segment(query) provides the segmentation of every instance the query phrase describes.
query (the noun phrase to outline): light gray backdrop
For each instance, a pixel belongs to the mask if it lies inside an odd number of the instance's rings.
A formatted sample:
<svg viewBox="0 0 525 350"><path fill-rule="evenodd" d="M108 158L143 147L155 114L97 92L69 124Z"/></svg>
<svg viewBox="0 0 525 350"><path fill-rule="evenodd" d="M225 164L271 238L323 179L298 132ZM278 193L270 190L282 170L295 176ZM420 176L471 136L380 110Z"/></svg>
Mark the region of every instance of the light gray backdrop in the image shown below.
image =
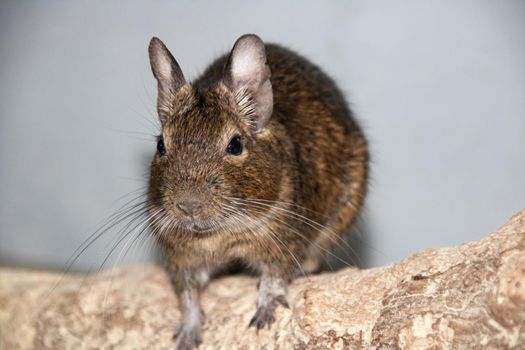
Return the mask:
<svg viewBox="0 0 525 350"><path fill-rule="evenodd" d="M361 0L357 1L267 1L263 2L147 1L2 1L0 8L0 260L2 264L61 268L80 243L124 201L117 198L142 186L149 157L155 149L154 105L156 84L151 75L146 49L151 36L161 37L176 56L187 77L195 77L214 57L228 50L239 35L253 31L267 41L280 42L311 58L335 78L347 95L366 130L372 147L372 177L363 237L365 266L394 262L424 248L450 246L485 236L525 205L525 1L377 1ZM74 269L98 268L117 233L112 231L83 253ZM148 255L146 245L131 252L132 261Z"/></svg>

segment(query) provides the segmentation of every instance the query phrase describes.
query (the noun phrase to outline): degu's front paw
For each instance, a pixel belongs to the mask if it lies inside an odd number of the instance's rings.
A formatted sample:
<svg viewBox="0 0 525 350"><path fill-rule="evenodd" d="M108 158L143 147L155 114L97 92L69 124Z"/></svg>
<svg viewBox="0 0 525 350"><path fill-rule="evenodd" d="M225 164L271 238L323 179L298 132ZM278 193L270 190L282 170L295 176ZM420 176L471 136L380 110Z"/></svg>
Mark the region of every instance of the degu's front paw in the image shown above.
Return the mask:
<svg viewBox="0 0 525 350"><path fill-rule="evenodd" d="M281 295L273 298L270 302L263 305L258 306L255 314L252 318L249 324L249 327L256 327L257 331L267 326L270 328L271 324L275 322L275 310L279 304L289 309L289 305L287 301L285 296Z"/></svg>
<svg viewBox="0 0 525 350"><path fill-rule="evenodd" d="M174 337L176 339L175 348L177 350L193 350L197 348L202 341L202 334L201 327L196 326L190 327L183 325L185 324L180 324L177 328Z"/></svg>

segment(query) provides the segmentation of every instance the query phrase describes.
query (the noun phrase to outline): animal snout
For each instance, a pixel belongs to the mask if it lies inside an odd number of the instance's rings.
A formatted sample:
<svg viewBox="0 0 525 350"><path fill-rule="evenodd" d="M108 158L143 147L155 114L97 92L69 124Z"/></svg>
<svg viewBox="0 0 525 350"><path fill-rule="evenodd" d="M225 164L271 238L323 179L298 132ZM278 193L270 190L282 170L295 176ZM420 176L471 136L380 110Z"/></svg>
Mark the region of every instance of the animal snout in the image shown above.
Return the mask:
<svg viewBox="0 0 525 350"><path fill-rule="evenodd" d="M185 199L187 200L183 200L176 204L176 207L187 216L194 217L199 215L202 213L203 209L202 203L200 201L192 199Z"/></svg>

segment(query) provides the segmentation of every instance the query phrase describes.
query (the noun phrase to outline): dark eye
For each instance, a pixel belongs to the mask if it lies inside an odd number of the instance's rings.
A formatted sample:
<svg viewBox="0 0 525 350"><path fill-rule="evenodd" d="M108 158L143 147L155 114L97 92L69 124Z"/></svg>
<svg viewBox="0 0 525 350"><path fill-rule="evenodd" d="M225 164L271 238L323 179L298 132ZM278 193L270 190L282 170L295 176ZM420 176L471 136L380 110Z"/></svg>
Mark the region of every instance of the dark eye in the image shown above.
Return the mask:
<svg viewBox="0 0 525 350"><path fill-rule="evenodd" d="M166 152L165 147L162 136L160 137L159 138L157 144L157 150L158 152L161 156L165 154Z"/></svg>
<svg viewBox="0 0 525 350"><path fill-rule="evenodd" d="M240 135L235 135L230 141L227 148L227 153L234 155L239 155L242 153L243 149Z"/></svg>

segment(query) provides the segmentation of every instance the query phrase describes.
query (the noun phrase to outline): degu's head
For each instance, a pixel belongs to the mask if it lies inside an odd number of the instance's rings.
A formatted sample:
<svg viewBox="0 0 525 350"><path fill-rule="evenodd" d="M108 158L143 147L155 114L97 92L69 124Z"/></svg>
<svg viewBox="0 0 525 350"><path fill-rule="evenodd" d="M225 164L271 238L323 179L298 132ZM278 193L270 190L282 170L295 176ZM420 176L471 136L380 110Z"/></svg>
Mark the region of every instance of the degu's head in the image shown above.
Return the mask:
<svg viewBox="0 0 525 350"><path fill-rule="evenodd" d="M152 38L149 49L151 67L158 84L158 114L162 130L158 138L156 153L151 164L149 191L149 210L155 228L163 234L182 232L211 233L222 230L231 231L240 225L249 225L249 219L262 217L267 210L264 206L247 205L249 200L274 200L278 198L281 179L279 147L271 131L271 118L273 110L273 96L269 67L266 61L265 45L258 36L249 34L239 37L230 54L216 61L195 84L187 82L179 65L163 43L157 38Z"/></svg>

